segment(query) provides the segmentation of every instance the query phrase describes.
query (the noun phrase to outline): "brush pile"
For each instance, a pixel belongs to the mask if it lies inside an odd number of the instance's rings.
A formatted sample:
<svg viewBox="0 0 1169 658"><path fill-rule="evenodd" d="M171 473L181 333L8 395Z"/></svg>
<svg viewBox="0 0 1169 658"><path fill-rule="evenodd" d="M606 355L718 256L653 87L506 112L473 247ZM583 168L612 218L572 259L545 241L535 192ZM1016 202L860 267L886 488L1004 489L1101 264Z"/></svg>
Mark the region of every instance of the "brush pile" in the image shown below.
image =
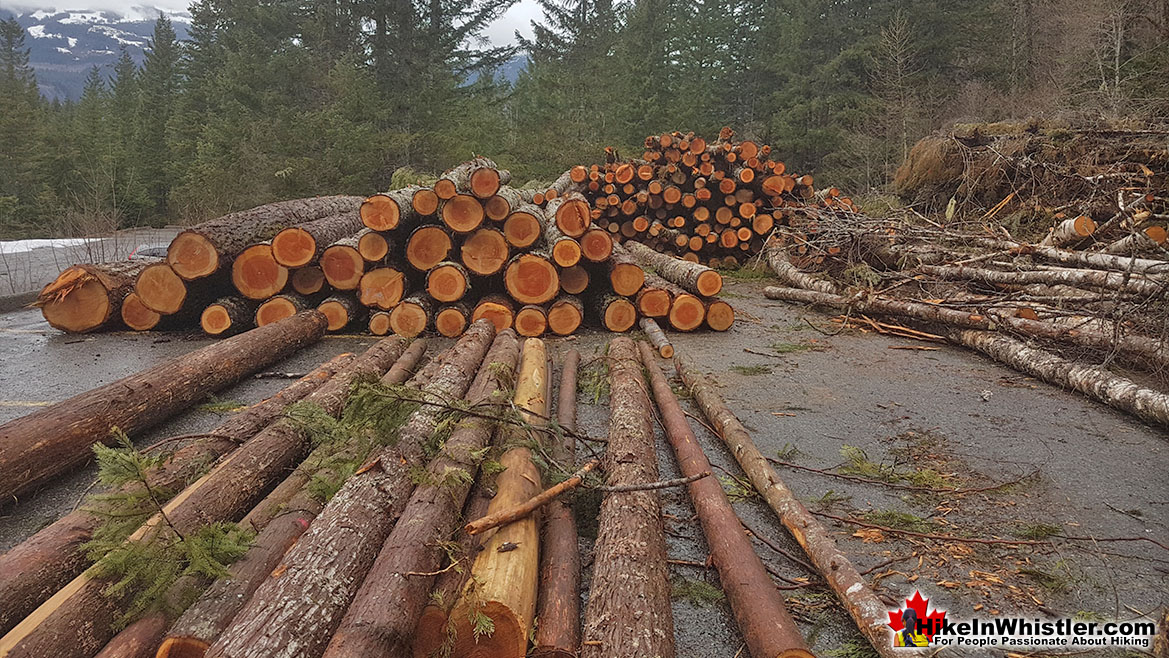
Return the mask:
<svg viewBox="0 0 1169 658"><path fill-rule="evenodd" d="M200 326L210 336L225 336L272 323L313 307L329 317L329 330L366 329L376 335L415 336L427 330L458 337L473 321L488 317L499 331L513 326L521 336L571 335L587 318L609 331L628 332L641 317L668 319L674 330L689 331L705 326L722 331L730 329L735 315L729 304L713 298L721 287L721 277L711 269L671 258L654 260L658 275L646 275L644 255L635 257L615 243L615 224L594 225L595 208L569 185L543 192L509 188L510 174L483 157L452 168L429 186L415 185L368 197L334 196L279 202L221 217L183 230L170 244L165 257L71 267L43 290L37 303L52 326L72 333L124 327L136 330Z"/></svg>

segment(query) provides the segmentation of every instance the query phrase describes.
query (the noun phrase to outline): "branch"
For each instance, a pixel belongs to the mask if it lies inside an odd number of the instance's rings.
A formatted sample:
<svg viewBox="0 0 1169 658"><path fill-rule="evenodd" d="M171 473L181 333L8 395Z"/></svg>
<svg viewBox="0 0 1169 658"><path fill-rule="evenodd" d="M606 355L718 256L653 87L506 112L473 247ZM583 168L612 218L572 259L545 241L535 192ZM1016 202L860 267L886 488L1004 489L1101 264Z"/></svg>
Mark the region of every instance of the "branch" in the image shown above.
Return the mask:
<svg viewBox="0 0 1169 658"><path fill-rule="evenodd" d="M611 486L598 485L588 487L593 489L607 493L618 493L642 491L655 490L685 485L712 475L708 470L691 476L656 482Z"/></svg>
<svg viewBox="0 0 1169 658"><path fill-rule="evenodd" d="M595 459L588 462L571 476L563 481L541 492L524 502L514 507L490 514L465 525L464 530L468 535L476 535L523 518L555 499L560 495L577 487L583 482L585 475L599 465L600 461Z"/></svg>

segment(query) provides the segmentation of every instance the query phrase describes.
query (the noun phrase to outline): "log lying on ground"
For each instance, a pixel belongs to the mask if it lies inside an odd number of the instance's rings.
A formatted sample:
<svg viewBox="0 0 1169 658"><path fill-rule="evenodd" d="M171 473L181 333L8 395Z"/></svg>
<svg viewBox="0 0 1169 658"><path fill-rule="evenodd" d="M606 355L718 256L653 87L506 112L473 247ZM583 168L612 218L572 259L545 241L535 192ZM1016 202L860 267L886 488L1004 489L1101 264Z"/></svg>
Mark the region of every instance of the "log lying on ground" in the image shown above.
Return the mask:
<svg viewBox="0 0 1169 658"><path fill-rule="evenodd" d="M674 297L667 319L672 329L685 332L692 331L702 326L707 314L707 305L701 298L685 293Z"/></svg>
<svg viewBox="0 0 1169 658"><path fill-rule="evenodd" d="M160 259L150 258L137 259L94 265L82 264L67 268L41 291L34 305L40 308L46 320L53 327L67 332L80 333L105 328L121 320L120 310L124 299L133 292L136 279L142 270L149 265L162 263Z"/></svg>
<svg viewBox="0 0 1169 658"><path fill-rule="evenodd" d="M326 323L323 315L313 312L270 327L254 330L209 346L16 419L0 426L0 504L11 502L17 495L29 491L82 464L90 458L93 442L111 442L111 428L116 427L131 434L156 424L214 392L320 339Z"/></svg>
<svg viewBox="0 0 1169 658"><path fill-rule="evenodd" d="M228 337L255 327L255 316L256 304L252 301L237 297L222 297L206 307L203 311L200 318L200 326L208 336Z"/></svg>
<svg viewBox="0 0 1169 658"><path fill-rule="evenodd" d="M785 248L779 240L774 238L767 243L765 250L769 266L782 282L792 287L818 291L831 294L838 294L838 287L833 283L802 272L794 266L788 258Z"/></svg>
<svg viewBox="0 0 1169 658"><path fill-rule="evenodd" d="M658 324L651 318L646 318L640 319L640 327L645 334L656 351L662 358L671 359L674 354L674 348L665 334Z"/></svg>
<svg viewBox="0 0 1169 658"><path fill-rule="evenodd" d="M533 641L534 647L531 655L537 658L576 658L580 644L580 559L576 527L571 508L561 500L553 500L547 507L543 518L540 581L537 612L539 621ZM548 450L553 459L565 469L575 463L575 440L568 434L576 430L577 373L580 360L580 353L571 349L565 356L562 366L556 415L557 423L565 430L564 437L548 442Z"/></svg>
<svg viewBox="0 0 1169 658"><path fill-rule="evenodd" d="M134 283L134 291L145 306L159 313L166 315L177 313L186 302L188 294L188 285L173 270L169 265L163 262L151 262L140 270Z"/></svg>
<svg viewBox="0 0 1169 658"><path fill-rule="evenodd" d="M188 533L211 522L238 518L257 503L271 486L307 455L310 441L305 430L287 418L269 425L206 475L190 486L163 507L166 521L158 514L132 534L127 541L177 541L176 533ZM50 655L65 658L86 658L101 648L112 636L120 599L104 594L109 584L86 573L75 579L0 639L0 654L10 658L37 658ZM303 400L335 416L340 413L355 377L384 370L403 353L405 344L400 338L381 340ZM310 314L323 323L323 316L314 311Z"/></svg>
<svg viewBox="0 0 1169 658"><path fill-rule="evenodd" d="M772 658L778 656L800 656L812 658L796 624L784 606L784 601L747 536L720 483L716 479L708 477L689 483L688 490L711 552L711 559L719 573L719 581L726 594L740 631L753 658ZM688 477L710 472L711 466L667 380L657 365L648 344L639 344L643 364L648 372L654 397L661 412L661 420L683 476Z"/></svg>
<svg viewBox="0 0 1169 658"><path fill-rule="evenodd" d="M6 602L0 610L0 633L4 633L85 568L87 561L81 546L91 538L102 519L86 506L66 515L38 532L0 557L0 599ZM146 473L147 481L155 491L174 491L195 477L205 466L231 451L279 417L288 405L301 399L315 390L352 359L352 355L345 354L334 358L271 397L235 415L203 436L180 448L168 459ZM127 486L124 491L138 491L140 486Z"/></svg>
<svg viewBox="0 0 1169 658"><path fill-rule="evenodd" d="M278 263L286 267L293 268L304 266L317 261L326 247L338 240L355 235L362 230L362 221L358 212L348 211L283 229L272 238L271 244L273 256Z"/></svg>
<svg viewBox="0 0 1169 658"><path fill-rule="evenodd" d="M1050 285L1088 286L1142 295L1164 294L1169 284L1118 272L1086 269L1053 269L1018 271L1005 271L958 265L923 265L918 268L921 272L945 280L971 280L994 284L1015 285L1043 284Z"/></svg>
<svg viewBox="0 0 1169 658"><path fill-rule="evenodd" d="M1132 255L1150 252L1155 252L1165 244L1168 236L1165 228L1160 226L1151 226L1140 230L1135 230L1127 236L1107 245L1103 251L1107 254Z"/></svg>
<svg viewBox="0 0 1169 658"><path fill-rule="evenodd" d="M230 567L230 576L217 581L193 603L171 627L158 651L158 658L192 658L202 655L279 563L284 554L299 538L323 508L323 503L316 497L305 495L302 483L297 494L283 507L284 511L257 536L254 547L240 560ZM400 384L407 379L425 353L427 345L423 339L412 343L381 380L385 384Z"/></svg>
<svg viewBox="0 0 1169 658"><path fill-rule="evenodd" d="M291 317L315 306L309 299L297 294L282 294L272 296L257 306L255 314L255 323L257 327L264 327Z"/></svg>
<svg viewBox="0 0 1169 658"><path fill-rule="evenodd" d="M1052 230L1040 243L1045 246L1063 246L1076 243L1093 234L1097 228L1096 224L1091 217L1081 215L1077 217L1065 220L1056 226Z"/></svg>
<svg viewBox="0 0 1169 658"><path fill-rule="evenodd" d="M598 534L594 549L594 568L585 616L581 658L610 658L614 656L653 656L671 658L675 655L674 634L664 532L658 491L607 493L600 509ZM656 481L658 473L651 420L652 413L636 348L632 340L619 336L609 346L611 416L605 460L606 484L611 486L628 485Z"/></svg>
<svg viewBox="0 0 1169 658"><path fill-rule="evenodd" d="M676 297L689 294L677 286L651 273L646 273L644 286L636 293L635 302L640 315L651 318L663 318L668 315L673 301Z"/></svg>
<svg viewBox="0 0 1169 658"><path fill-rule="evenodd" d="M120 310L120 317L124 325L128 328L135 331L147 331L156 328L164 316L146 307L136 293L130 292L123 300Z"/></svg>
<svg viewBox="0 0 1169 658"><path fill-rule="evenodd" d="M530 628L535 614L539 569L539 536L537 521L531 517L519 520L497 529L474 560L468 582L450 615L448 622L453 639L452 658L467 658L474 656L522 656L526 654ZM504 469L497 478L495 494L488 509L488 514L511 507L528 499L540 491L540 472L532 462L530 449L522 446L531 442L541 444L538 430L510 425L502 428L504 446L509 448L499 459ZM544 342L530 337L524 343L513 402L525 424L543 427L548 414L548 357ZM493 632L477 635L473 621L483 617L491 619Z"/></svg>
<svg viewBox="0 0 1169 658"><path fill-rule="evenodd" d="M1074 363L1048 352L1031 347L1014 338L986 331L966 330L951 334L952 339L963 345L976 350L1015 369L1055 385L1074 390L1108 405L1133 415L1150 424L1169 427L1169 395L1143 387L1128 379L1115 375L1100 367Z"/></svg>
<svg viewBox="0 0 1169 658"><path fill-rule="evenodd" d="M357 211L362 201L361 197L343 196L330 196L279 202L235 213L197 225L180 233L172 240L167 253L167 260L178 276L187 281L207 277L226 266L247 247L255 242L269 239L281 229L337 214Z"/></svg>
<svg viewBox="0 0 1169 658"><path fill-rule="evenodd" d="M746 429L724 402L713 385L680 353L673 359L678 373L712 427L724 442L751 482L805 552L876 652L886 658L894 658L897 654L889 643L887 606L879 600L852 564L836 545L830 533L806 508L784 483L755 445Z"/></svg>
<svg viewBox="0 0 1169 658"><path fill-rule="evenodd" d="M706 297L717 295L722 289L722 277L717 271L699 264L681 260L654 250L638 242L631 241L623 245L637 260L647 266L653 267L658 275L692 293Z"/></svg>
<svg viewBox="0 0 1169 658"><path fill-rule="evenodd" d="M409 465L420 461L423 442L432 436L443 406L462 397L496 333L488 322L473 325L441 360L432 378L423 387L420 396L423 403L401 428L396 445L383 448L360 472L348 478L307 531L277 566L278 577L270 577L260 587L208 650L207 656L320 655L395 523L414 486L408 474Z"/></svg>
<svg viewBox="0 0 1169 658"><path fill-rule="evenodd" d="M470 323L471 313L463 303L444 306L439 309L434 317L435 330L441 335L452 338L459 337Z"/></svg>
<svg viewBox="0 0 1169 658"><path fill-rule="evenodd" d="M452 537L477 467L474 454L488 444L495 423L485 418L463 419L428 467L428 482L416 488L359 589L324 653L325 658L380 656L408 656L418 618L427 601L434 577L422 575L437 572L444 554L441 545ZM507 403L507 382L511 380L519 354L519 342L511 330L498 333L465 397L474 408L490 414ZM466 473L466 478L452 478L451 473ZM470 561L470 555L456 558Z"/></svg>
<svg viewBox="0 0 1169 658"><path fill-rule="evenodd" d="M735 318L735 313L732 305L724 300L716 298L709 300L706 305L706 311L704 321L707 327L715 331L727 331L733 326Z"/></svg>

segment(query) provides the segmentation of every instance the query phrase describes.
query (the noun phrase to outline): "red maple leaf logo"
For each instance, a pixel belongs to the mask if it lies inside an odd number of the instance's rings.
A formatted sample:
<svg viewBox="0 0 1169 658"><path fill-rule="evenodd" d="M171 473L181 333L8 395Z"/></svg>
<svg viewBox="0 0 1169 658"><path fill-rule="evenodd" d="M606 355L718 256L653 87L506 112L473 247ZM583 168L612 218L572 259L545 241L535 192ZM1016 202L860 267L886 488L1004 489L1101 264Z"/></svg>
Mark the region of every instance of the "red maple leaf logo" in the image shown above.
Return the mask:
<svg viewBox="0 0 1169 658"><path fill-rule="evenodd" d="M896 611L888 611L889 619L889 627L896 633L904 629L903 617L905 609L912 609L916 614L916 618L921 622L919 626L921 633L925 635L928 640L932 641L936 631L940 629L946 615L945 611L940 610L928 611L929 605L929 599L923 598L919 591L915 591L913 597L906 600L906 607Z"/></svg>

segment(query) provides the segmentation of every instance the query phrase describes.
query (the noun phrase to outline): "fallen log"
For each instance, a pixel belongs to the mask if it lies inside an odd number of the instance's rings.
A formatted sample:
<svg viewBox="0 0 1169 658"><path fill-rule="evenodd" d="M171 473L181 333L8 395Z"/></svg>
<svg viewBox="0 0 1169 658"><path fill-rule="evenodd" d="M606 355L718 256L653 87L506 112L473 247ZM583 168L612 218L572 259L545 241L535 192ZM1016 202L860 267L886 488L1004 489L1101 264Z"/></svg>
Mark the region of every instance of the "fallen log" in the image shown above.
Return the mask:
<svg viewBox="0 0 1169 658"><path fill-rule="evenodd" d="M502 508L464 526L464 531L472 535L478 535L527 517L543 507L557 500L558 497L575 489L583 483L585 476L599 465L599 460L591 460L567 478L510 508Z"/></svg>
<svg viewBox="0 0 1169 658"><path fill-rule="evenodd" d="M653 267L658 275L692 293L706 297L717 295L722 289L722 277L717 271L699 264L681 260L656 251L638 242L629 241L623 246L639 261L647 266Z"/></svg>
<svg viewBox="0 0 1169 658"><path fill-rule="evenodd" d="M1154 225L1141 230L1135 230L1127 236L1108 245L1103 249L1103 253L1122 255L1135 255L1143 253L1154 252L1162 248L1169 236L1164 227Z"/></svg>
<svg viewBox="0 0 1169 658"><path fill-rule="evenodd" d="M120 317L124 325L128 328L135 331L147 331L156 328L162 319L162 315L148 308L134 292L130 292L123 299L120 310Z"/></svg>
<svg viewBox="0 0 1169 658"><path fill-rule="evenodd" d="M766 244L765 251L769 266L781 281L789 286L832 294L838 294L838 288L834 283L813 276L801 271L792 264L782 243L777 238L773 238Z"/></svg>
<svg viewBox="0 0 1169 658"><path fill-rule="evenodd" d="M410 464L420 461L423 442L433 435L442 407L464 395L495 334L489 322L476 323L442 358L432 378L423 385L419 397L423 404L413 413L400 430L397 443L384 448L356 474L348 478L297 544L285 555L277 569L278 577L268 577L207 651L208 656L233 658L258 655L317 656L325 647L400 514L414 486L408 472Z"/></svg>
<svg viewBox="0 0 1169 658"><path fill-rule="evenodd" d="M5 633L70 580L82 572L88 563L81 546L90 539L103 518L85 505L59 519L0 556L0 599L6 602L0 610L0 633ZM279 417L288 405L301 399L316 389L352 359L352 354L343 354L322 365L275 395L233 416L203 436L180 448L168 459L146 474L146 480L155 491L174 491L197 476L205 466L233 450ZM142 489L134 486L123 488L128 493Z"/></svg>
<svg viewBox="0 0 1169 658"><path fill-rule="evenodd" d="M286 418L271 424L239 448L227 459L163 506L164 515L156 515L128 538L128 542L155 541L177 541L176 533L188 533L209 523L237 518L256 505L270 487L307 455L310 440L304 430ZM18 624L0 640L0 654L8 658L40 658L44 656L67 658L86 658L97 652L112 636L121 598L105 595L109 583L93 575L95 567L77 577ZM381 373L404 351L405 343L397 338L380 341L304 399L334 416L340 413L355 377L369 373Z"/></svg>
<svg viewBox="0 0 1169 658"><path fill-rule="evenodd" d="M0 425L0 506L89 460L93 442L111 442L111 429L115 427L130 435L164 420L206 396L320 339L325 326L325 317L315 311L284 323L249 332L206 347Z"/></svg>
<svg viewBox="0 0 1169 658"><path fill-rule="evenodd" d="M720 483L716 479L708 477L689 483L688 490L711 552L711 559L719 573L719 581L727 597L741 634L752 658L772 658L776 656L801 656L812 658L798 627L784 606L784 599L774 585L765 566L756 553ZM642 362L648 372L654 397L661 412L661 420L683 476L690 477L711 472L711 465L689 425L684 412L665 377L655 362L654 355L647 344L643 342L639 344Z"/></svg>
<svg viewBox="0 0 1169 658"><path fill-rule="evenodd" d="M1050 233L1039 243L1045 246L1064 246L1077 243L1093 234L1097 228L1096 223L1085 214L1063 221L1052 229Z"/></svg>
<svg viewBox="0 0 1169 658"><path fill-rule="evenodd" d="M1087 286L1142 295L1152 295L1163 294L1167 287L1166 283L1118 272L1086 269L1072 269L1013 271L1005 271L958 265L923 265L918 268L921 272L945 280L971 280L994 284L1017 285L1043 284L1052 285Z"/></svg>
<svg viewBox="0 0 1169 658"><path fill-rule="evenodd" d="M1100 367L1074 363L1053 354L1030 346L1012 337L985 331L966 330L951 334L952 339L963 345L976 350L1015 369L1055 385L1077 391L1091 398L1137 417L1150 424L1169 427L1169 395L1146 388L1126 378L1115 375Z"/></svg>
<svg viewBox="0 0 1169 658"><path fill-rule="evenodd" d="M324 652L325 658L410 655L412 636L434 580L429 574L438 570L444 553L440 545L452 537L477 467L474 455L488 444L496 422L476 417L463 420L428 465L426 481L414 489L398 522L390 533ZM508 382L512 379L519 353L519 344L514 331L505 331L498 334L465 397L472 407L489 413L506 401ZM466 478L453 478L452 473L466 473Z"/></svg>
<svg viewBox="0 0 1169 658"><path fill-rule="evenodd" d="M687 293L683 293L674 297L667 317L670 327L677 331L688 332L700 328L707 317L707 305L701 298Z"/></svg>
<svg viewBox="0 0 1169 658"><path fill-rule="evenodd" d="M273 256L279 264L289 268L301 267L316 262L327 247L338 240L356 235L362 228L362 217L358 213L351 210L286 228L276 233L271 242Z"/></svg>
<svg viewBox="0 0 1169 658"><path fill-rule="evenodd" d="M466 658L473 656L525 656L535 612L539 571L539 537L536 519L525 518L501 527L486 541L484 549L474 559L469 579L448 619L448 631L453 638L452 658ZM502 427L504 446L510 448L498 459L503 469L496 480L496 492L488 509L488 515L528 499L540 490L540 472L532 462L530 448L519 447L530 442L541 442L538 430L512 425ZM548 357L544 342L530 337L524 342L513 400L523 422L536 427L545 425L548 412ZM482 635L474 621L485 617L491 620L492 631Z"/></svg>
<svg viewBox="0 0 1169 658"><path fill-rule="evenodd" d="M614 656L653 656L669 658L675 655L674 633L664 531L659 495L655 490L607 494L602 501L594 550L594 568L585 615L581 658L610 658ZM607 485L618 486L656 481L658 477L652 422L652 412L636 348L631 338L619 337L611 341L607 358L610 366L610 423L604 464Z"/></svg>
<svg viewBox="0 0 1169 658"><path fill-rule="evenodd" d="M206 307L200 315L200 326L208 336L228 337L250 329L255 326L255 314L256 306L254 302L237 297L222 297Z"/></svg>
<svg viewBox="0 0 1169 658"><path fill-rule="evenodd" d="M41 291L33 305L40 308L44 317L52 327L66 332L81 333L105 328L121 319L121 307L127 296L133 293L135 282L140 272L149 265L162 263L160 259L144 258L95 265L81 264L67 268Z"/></svg>
<svg viewBox="0 0 1169 658"><path fill-rule="evenodd" d="M167 253L167 261L179 277L188 281L206 277L225 267L248 246L256 242L269 239L283 228L358 209L362 201L361 197L343 196L330 196L279 202L231 214L196 225L179 233L170 243Z"/></svg>
<svg viewBox="0 0 1169 658"><path fill-rule="evenodd" d="M797 541L875 651L885 658L894 658L897 654L889 640L887 606L879 600L852 564L836 545L830 533L807 509L784 483L755 445L749 433L721 398L716 389L683 355L677 354L673 360L678 373L704 415L746 474L753 486L775 512L784 526Z"/></svg>
<svg viewBox="0 0 1169 658"><path fill-rule="evenodd" d="M658 324L651 318L643 317L640 321L640 327L645 334L656 351L662 358L671 359L674 354L674 348L665 334Z"/></svg>
<svg viewBox="0 0 1169 658"><path fill-rule="evenodd" d="M727 331L733 326L735 318L735 314L733 306L729 303L719 298L715 298L707 301L704 320L707 327L715 331Z"/></svg>

